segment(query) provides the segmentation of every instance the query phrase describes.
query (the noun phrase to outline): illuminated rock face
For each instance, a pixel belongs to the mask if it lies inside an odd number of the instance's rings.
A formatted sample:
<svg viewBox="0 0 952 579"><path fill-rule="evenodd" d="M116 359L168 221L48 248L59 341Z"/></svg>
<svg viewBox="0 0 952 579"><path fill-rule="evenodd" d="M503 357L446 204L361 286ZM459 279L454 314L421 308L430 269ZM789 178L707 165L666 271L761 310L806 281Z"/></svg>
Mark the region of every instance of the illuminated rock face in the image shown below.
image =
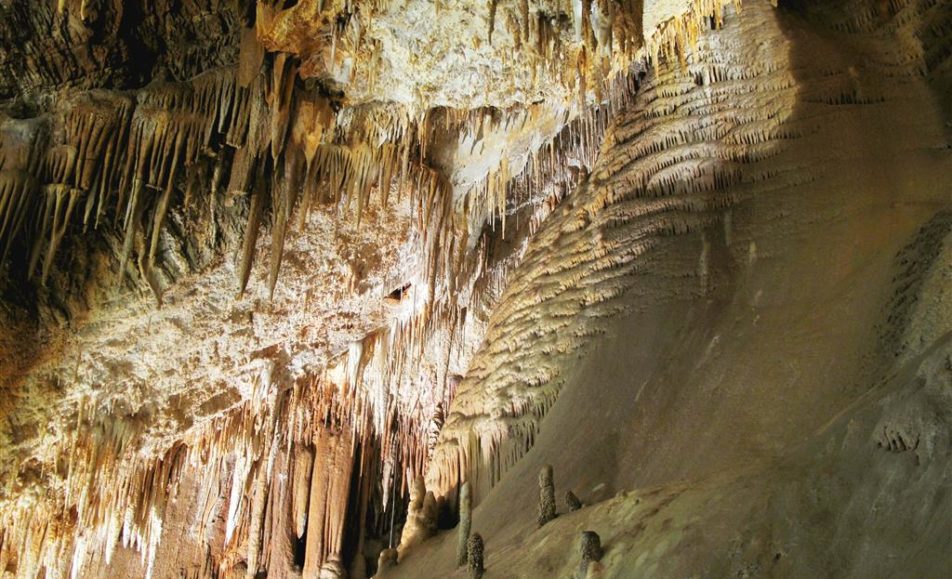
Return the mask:
<svg viewBox="0 0 952 579"><path fill-rule="evenodd" d="M950 462L949 334L952 330L950 153L952 5L932 0L748 3L708 0L290 1L13 0L0 7L0 577L371 576L400 577L459 576L458 488L468 481L473 506L467 522L483 539L486 576L569 576L578 569L578 532L596 531L605 554L588 576L898 576L939 576L950 570L948 498L942 491ZM587 507L537 525L537 472L553 464L556 497L572 488Z"/></svg>

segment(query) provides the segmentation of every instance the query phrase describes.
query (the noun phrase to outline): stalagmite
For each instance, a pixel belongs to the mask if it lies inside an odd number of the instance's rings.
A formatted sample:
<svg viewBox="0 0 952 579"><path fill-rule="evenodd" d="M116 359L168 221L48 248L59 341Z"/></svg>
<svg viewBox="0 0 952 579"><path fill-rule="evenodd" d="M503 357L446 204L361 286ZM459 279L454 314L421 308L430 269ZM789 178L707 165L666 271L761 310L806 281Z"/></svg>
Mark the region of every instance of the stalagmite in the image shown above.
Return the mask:
<svg viewBox="0 0 952 579"><path fill-rule="evenodd" d="M546 465L540 470L538 478L539 492L538 515L538 524L540 527L553 520L556 516L556 508L553 469L551 465Z"/></svg>
<svg viewBox="0 0 952 579"><path fill-rule="evenodd" d="M467 546L470 534L472 521L471 518L471 496L469 483L467 482L460 487L459 504L459 518L457 548L457 567L461 566L467 563Z"/></svg>
<svg viewBox="0 0 952 579"><path fill-rule="evenodd" d="M583 531L581 535L579 546L579 550L581 558L577 575L578 579L585 579L589 577L593 577L600 569L599 561L601 561L603 554L599 535L592 531Z"/></svg>
<svg viewBox="0 0 952 579"><path fill-rule="evenodd" d="M583 507L582 503L574 493L573 491L569 490L565 492L565 502L570 513L579 510Z"/></svg>
<svg viewBox="0 0 952 579"><path fill-rule="evenodd" d="M598 534L592 531L585 531L581 533L580 548L580 553L583 563L586 563L601 560L603 553L600 541Z"/></svg>
<svg viewBox="0 0 952 579"><path fill-rule="evenodd" d="M484 543L480 533L474 533L469 539L467 545L467 558L469 575L471 579L481 579L485 573L484 562Z"/></svg>
<svg viewBox="0 0 952 579"><path fill-rule="evenodd" d="M405 552L435 534L437 527L438 512L436 500L432 491L427 491L422 477L417 477L413 482L410 489L410 501L408 507L407 519L402 533L398 550L402 559Z"/></svg>
<svg viewBox="0 0 952 579"><path fill-rule="evenodd" d="M398 554L396 549L385 549L381 551L378 560L378 569L376 574L374 575L374 579L385 579L388 575L388 570L395 568L397 566Z"/></svg>

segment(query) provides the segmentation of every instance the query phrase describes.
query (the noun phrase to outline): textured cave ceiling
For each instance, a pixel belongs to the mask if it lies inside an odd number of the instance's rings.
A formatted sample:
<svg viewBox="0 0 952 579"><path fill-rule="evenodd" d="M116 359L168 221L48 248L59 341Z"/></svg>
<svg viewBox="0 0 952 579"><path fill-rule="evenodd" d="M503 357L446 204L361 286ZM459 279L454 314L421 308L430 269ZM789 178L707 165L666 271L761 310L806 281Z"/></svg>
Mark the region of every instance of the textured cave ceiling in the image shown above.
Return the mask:
<svg viewBox="0 0 952 579"><path fill-rule="evenodd" d="M930 501L934 508L909 521L932 559L909 576L952 570L952 562L935 551L947 529L951 383L949 377L952 198L952 3L941 0L733 1L709 0L0 0L0 577L458 576L455 537L442 532L460 520L460 484L468 481L490 558L488 577L559 577L576 572L574 534L597 522L612 531L605 564L591 564L585 577L728 576L867 576L861 563L830 571L823 554L768 571L746 542L720 567L716 555L666 552L691 527L643 531L647 507L739 528L742 497L762 498L734 479L762 457L811 456L865 470L858 454L823 455L821 437L868 429L881 447L916 450L918 471L881 471L871 482L836 474L835 492L821 482L781 488L782 475L756 486L781 520L875 493L877 481L907 478L914 489L893 508ZM547 542L507 517L536 500L536 470L548 462L587 493L578 523L559 517ZM758 546L772 563L804 540L785 536ZM874 404L857 384L877 384L885 398ZM399 547L400 564L387 569L388 547ZM662 490L636 497L625 493L652 484ZM703 478L707 483L683 488L668 483Z"/></svg>

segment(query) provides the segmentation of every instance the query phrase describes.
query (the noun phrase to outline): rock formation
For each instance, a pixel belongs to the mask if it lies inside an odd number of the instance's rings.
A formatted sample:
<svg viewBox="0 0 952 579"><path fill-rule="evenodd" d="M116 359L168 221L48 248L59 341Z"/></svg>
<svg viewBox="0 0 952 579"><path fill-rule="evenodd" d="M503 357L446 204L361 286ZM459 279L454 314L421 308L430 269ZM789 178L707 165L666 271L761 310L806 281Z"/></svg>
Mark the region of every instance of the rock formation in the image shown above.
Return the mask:
<svg viewBox="0 0 952 579"><path fill-rule="evenodd" d="M388 570L397 566L398 560L398 552L394 549L384 549L380 554L378 559L377 572L374 576L377 579L383 579L388 576Z"/></svg>
<svg viewBox="0 0 952 579"><path fill-rule="evenodd" d="M419 544L428 538L434 535L437 529L437 522L438 516L437 503L433 492L426 489L422 477L417 477L411 485L406 523L403 529L398 550L401 554Z"/></svg>
<svg viewBox="0 0 952 579"><path fill-rule="evenodd" d="M468 483L464 483L460 489L459 518L457 548L457 567L463 566L468 561L468 543L471 531L472 520L471 519L471 508L472 510L470 490Z"/></svg>
<svg viewBox="0 0 952 579"><path fill-rule="evenodd" d="M573 512L581 509L583 505L576 495L569 489L565 494L565 502L569 512Z"/></svg>
<svg viewBox="0 0 952 579"><path fill-rule="evenodd" d="M604 576L950 576L948 474L952 457L952 195L952 3L941 0L495 0L483 4L460 0L2 0L0 21L0 577L446 577L467 561L482 571L482 536L494 547L491 565L516 577L572 576L579 530L595 527L609 548L597 567ZM553 466L568 491L570 516L556 518Z"/></svg>
<svg viewBox="0 0 952 579"><path fill-rule="evenodd" d="M591 565L602 560L603 552L598 534L592 531L583 531L579 543L579 551L581 559L578 576L583 577L589 575Z"/></svg>
<svg viewBox="0 0 952 579"><path fill-rule="evenodd" d="M556 508L553 469L551 465L544 465L538 475L539 496L537 522L540 527L554 519L557 515Z"/></svg>
<svg viewBox="0 0 952 579"><path fill-rule="evenodd" d="M480 534L475 533L468 539L467 550L467 558L469 575L471 579L480 579L484 573L484 543Z"/></svg>

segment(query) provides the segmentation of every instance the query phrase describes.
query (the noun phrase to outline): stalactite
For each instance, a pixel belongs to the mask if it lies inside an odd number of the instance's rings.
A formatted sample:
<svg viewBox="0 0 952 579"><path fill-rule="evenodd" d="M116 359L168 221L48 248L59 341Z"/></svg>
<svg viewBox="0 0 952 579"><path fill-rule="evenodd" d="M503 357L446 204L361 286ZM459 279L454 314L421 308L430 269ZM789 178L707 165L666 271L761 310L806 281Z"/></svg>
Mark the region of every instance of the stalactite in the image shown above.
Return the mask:
<svg viewBox="0 0 952 579"><path fill-rule="evenodd" d="M344 570L342 566L341 551L343 544L343 534L353 463L353 439L349 430L344 430L338 436L322 430L315 439L315 457L309 503L306 557L303 571L306 576L318 577L322 570L334 571L341 575Z"/></svg>
<svg viewBox="0 0 952 579"><path fill-rule="evenodd" d="M267 201L263 170L258 174L257 183L252 192L248 219L242 240L241 255L239 267L239 295L243 294L249 281L258 235L265 211L265 205Z"/></svg>
<svg viewBox="0 0 952 579"><path fill-rule="evenodd" d="M493 33L495 28L495 24L497 8L497 0L489 0L489 14L488 18L489 22L488 35L488 42L491 46L492 42Z"/></svg>
<svg viewBox="0 0 952 579"><path fill-rule="evenodd" d="M292 487L293 495L293 511L294 531L297 538L302 538L306 529L309 498L314 457L313 449L308 445L295 444L294 449L294 475Z"/></svg>

